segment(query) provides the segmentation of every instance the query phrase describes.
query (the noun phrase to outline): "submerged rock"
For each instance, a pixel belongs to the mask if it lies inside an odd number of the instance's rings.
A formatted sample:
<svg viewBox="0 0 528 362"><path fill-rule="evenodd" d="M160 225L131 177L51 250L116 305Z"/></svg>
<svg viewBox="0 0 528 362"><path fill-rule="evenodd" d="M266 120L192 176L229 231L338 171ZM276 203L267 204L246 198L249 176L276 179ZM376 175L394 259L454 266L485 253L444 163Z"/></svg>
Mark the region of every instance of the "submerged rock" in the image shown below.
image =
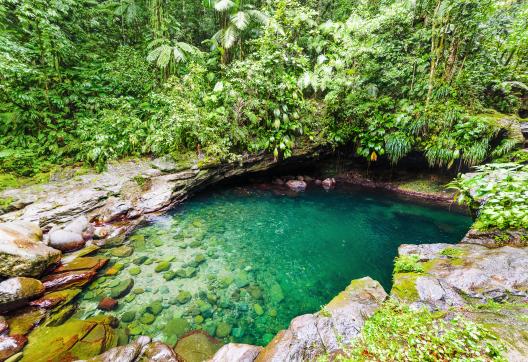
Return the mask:
<svg viewBox="0 0 528 362"><path fill-rule="evenodd" d="M116 324L116 319L109 317L97 317L86 320L71 320L59 326L42 326L34 330L28 337L28 342L23 352L22 362L49 361L69 361L87 359L94 357L117 345L117 337L113 328Z"/></svg>
<svg viewBox="0 0 528 362"><path fill-rule="evenodd" d="M307 184L305 181L297 180L290 180L286 182L286 184L290 190L297 192L305 191Z"/></svg>
<svg viewBox="0 0 528 362"><path fill-rule="evenodd" d="M22 277L14 277L16 278L11 278L4 281L0 282L0 312L12 310L24 305L31 300L43 295L45 289L43 284L37 279Z"/></svg>
<svg viewBox="0 0 528 362"><path fill-rule="evenodd" d="M353 338L358 336L366 319L371 316L382 302L386 299L387 295L378 282L368 277L352 281L348 287L331 301L325 308L324 312L320 313L303 315L293 319L288 329L279 332L257 357L256 361L287 361L316 360L320 354L337 352L345 344L349 344Z"/></svg>
<svg viewBox="0 0 528 362"><path fill-rule="evenodd" d="M10 314L7 321L9 326L9 331L10 335L26 335L36 326L43 320L46 315L46 310L39 308L29 307L18 310L14 313Z"/></svg>
<svg viewBox="0 0 528 362"><path fill-rule="evenodd" d="M163 330L164 334L168 337L174 337L178 338L180 337L189 331L191 327L190 323L186 320L182 318L174 318L169 321L166 324Z"/></svg>
<svg viewBox="0 0 528 362"><path fill-rule="evenodd" d="M95 276L97 272L90 270L85 271L81 270L82 271L76 271L66 272L58 274L52 274L42 279L42 281L47 291L51 291L82 287L91 281Z"/></svg>
<svg viewBox="0 0 528 362"><path fill-rule="evenodd" d="M68 289L51 292L45 294L44 296L29 303L30 305L46 309L50 309L67 304L77 296L81 292L81 288L74 288L72 289Z"/></svg>
<svg viewBox="0 0 528 362"><path fill-rule="evenodd" d="M211 362L253 362L261 351L263 347L245 344L230 343L221 347L215 354L211 360Z"/></svg>
<svg viewBox="0 0 528 362"><path fill-rule="evenodd" d="M98 309L109 311L114 310L118 305L118 301L114 299L107 297L106 297L102 299L101 300L98 305Z"/></svg>
<svg viewBox="0 0 528 362"><path fill-rule="evenodd" d="M192 362L200 362L209 360L220 348L222 344L220 341L210 336L205 331L193 331L180 339L177 343L174 350L177 356L179 361Z"/></svg>
<svg viewBox="0 0 528 362"><path fill-rule="evenodd" d="M70 261L65 263L56 269L55 268L54 273L58 273L70 271L87 270L91 270L96 271L103 267L109 260L105 258L93 257L78 257Z"/></svg>
<svg viewBox="0 0 528 362"><path fill-rule="evenodd" d="M30 276L35 277L41 275L43 271L60 261L61 255L60 251L47 246L39 241L42 237L42 232L36 224L21 222L13 222L0 224L0 276L10 277L13 276Z"/></svg>
<svg viewBox="0 0 528 362"><path fill-rule="evenodd" d="M187 291L180 291L176 297L176 301L180 304L184 304L190 301L191 299L191 293L190 293Z"/></svg>
<svg viewBox="0 0 528 362"><path fill-rule="evenodd" d="M321 182L322 187L326 190L328 190L332 188L336 185L336 182L334 178L327 178Z"/></svg>
<svg viewBox="0 0 528 362"><path fill-rule="evenodd" d="M134 286L134 281L131 279L125 279L121 281L117 284L117 285L111 288L110 296L113 298L117 299L126 296Z"/></svg>
<svg viewBox="0 0 528 362"><path fill-rule="evenodd" d="M231 325L225 322L221 322L217 325L216 330L216 336L219 338L224 338L230 335L232 327Z"/></svg>

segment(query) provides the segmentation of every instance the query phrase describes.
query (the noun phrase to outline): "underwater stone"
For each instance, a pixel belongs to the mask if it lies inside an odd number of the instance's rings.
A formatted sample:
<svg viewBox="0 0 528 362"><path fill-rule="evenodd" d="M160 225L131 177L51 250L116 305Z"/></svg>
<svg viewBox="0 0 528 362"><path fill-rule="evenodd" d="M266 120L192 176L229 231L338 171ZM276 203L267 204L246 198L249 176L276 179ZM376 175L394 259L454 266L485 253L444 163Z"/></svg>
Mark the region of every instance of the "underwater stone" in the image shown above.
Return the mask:
<svg viewBox="0 0 528 362"><path fill-rule="evenodd" d="M231 275L226 275L228 276L221 276L219 279L219 286L224 289L228 287L233 283L234 279Z"/></svg>
<svg viewBox="0 0 528 362"><path fill-rule="evenodd" d="M179 359L183 361L190 362L208 361L221 347L222 343L214 338L213 338L203 331L195 331L190 333L178 341L174 349Z"/></svg>
<svg viewBox="0 0 528 362"><path fill-rule="evenodd" d="M156 316L157 316L162 312L163 308L161 301L154 301L154 302L150 304L147 308L147 311L151 313Z"/></svg>
<svg viewBox="0 0 528 362"><path fill-rule="evenodd" d="M137 265L140 265L146 262L144 261L147 261L148 257L146 256L141 256L133 260L133 263Z"/></svg>
<svg viewBox="0 0 528 362"><path fill-rule="evenodd" d="M155 272L158 273L162 272L167 271L170 269L170 262L164 261L163 261L159 263L158 264L155 268Z"/></svg>
<svg viewBox="0 0 528 362"><path fill-rule="evenodd" d="M144 265L149 265L153 264L154 260L149 258L144 261Z"/></svg>
<svg viewBox="0 0 528 362"><path fill-rule="evenodd" d="M166 281L170 281L177 277L177 276L176 272L172 271L168 271L163 274L163 277Z"/></svg>
<svg viewBox="0 0 528 362"><path fill-rule="evenodd" d="M163 330L164 334L170 337L171 336L175 336L179 338L179 337L183 335L190 330L191 326L189 322L186 320L182 318L174 318L169 321L166 324Z"/></svg>
<svg viewBox="0 0 528 362"><path fill-rule="evenodd" d="M251 296L255 299L257 299L257 300L262 298L262 290L257 286L251 286L248 288Z"/></svg>
<svg viewBox="0 0 528 362"><path fill-rule="evenodd" d="M128 311L124 313L123 314L121 317L121 321L126 322L124 323L129 323L133 321L134 320L136 316L136 312L134 311Z"/></svg>
<svg viewBox="0 0 528 362"><path fill-rule="evenodd" d="M196 274L196 268L191 267L187 267L185 268L181 268L176 271L176 275L182 278L190 278Z"/></svg>
<svg viewBox="0 0 528 362"><path fill-rule="evenodd" d="M277 315L277 310L273 308L268 311L268 315L271 317L276 317Z"/></svg>
<svg viewBox="0 0 528 362"><path fill-rule="evenodd" d="M194 317L194 321L196 324L200 324L204 322L204 317L202 315L198 315Z"/></svg>
<svg viewBox="0 0 528 362"><path fill-rule="evenodd" d="M160 289L160 293L163 294L167 294L171 291L165 286L162 286Z"/></svg>
<svg viewBox="0 0 528 362"><path fill-rule="evenodd" d="M136 276L140 274L141 273L141 269L138 267L133 267L129 269L129 274L133 276Z"/></svg>
<svg viewBox="0 0 528 362"><path fill-rule="evenodd" d="M270 343L273 339L274 338L273 334L267 333L263 335L262 340L263 340L263 344L266 345Z"/></svg>
<svg viewBox="0 0 528 362"><path fill-rule="evenodd" d="M137 295L142 294L146 291L142 288L134 288L133 291L133 293Z"/></svg>
<svg viewBox="0 0 528 362"><path fill-rule="evenodd" d="M155 321L156 317L152 314L150 313L146 313L142 315L140 319L140 322L144 324L151 324Z"/></svg>
<svg viewBox="0 0 528 362"><path fill-rule="evenodd" d="M42 308L49 309L64 305L70 302L74 298L81 292L81 288L75 288L73 289L69 289L63 290L47 293L42 297L29 303L30 305L35 306ZM88 291L87 296L89 292Z"/></svg>
<svg viewBox="0 0 528 362"><path fill-rule="evenodd" d="M133 302L131 301L135 300L136 296L135 294L130 294L124 297L124 301L128 303Z"/></svg>
<svg viewBox="0 0 528 362"><path fill-rule="evenodd" d="M163 241L161 239L157 238L152 241L152 242L155 247L158 247L163 246Z"/></svg>
<svg viewBox="0 0 528 362"><path fill-rule="evenodd" d="M123 297L129 293L132 288L135 282L131 279L126 279L124 280L123 280L116 286L111 289L110 296L113 298L119 298Z"/></svg>
<svg viewBox="0 0 528 362"><path fill-rule="evenodd" d="M234 279L235 285L239 288L245 287L245 286L249 285L249 277L248 273L244 271L241 271L236 274L235 275Z"/></svg>
<svg viewBox="0 0 528 362"><path fill-rule="evenodd" d="M216 336L220 338L224 338L230 335L231 331L231 325L225 322L221 322L217 325L216 332Z"/></svg>
<svg viewBox="0 0 528 362"><path fill-rule="evenodd" d="M284 295L281 287L278 283L274 283L271 287L270 290L269 295L271 302L275 303L279 303L284 299Z"/></svg>
<svg viewBox="0 0 528 362"><path fill-rule="evenodd" d="M180 304L184 304L190 301L191 297L191 294L187 291L180 291L176 297L176 301Z"/></svg>
<svg viewBox="0 0 528 362"><path fill-rule="evenodd" d="M264 310L263 310L262 306L261 306L258 304L254 304L254 306L253 307L256 314L259 315L259 316L264 314Z"/></svg>
<svg viewBox="0 0 528 362"><path fill-rule="evenodd" d="M114 309L117 308L118 302L114 299L106 297L100 301L98 305L98 309L109 311Z"/></svg>
<svg viewBox="0 0 528 362"><path fill-rule="evenodd" d="M97 272L90 270L84 271L74 271L57 274L53 274L49 275L42 279L42 281L47 291L60 290L64 289L81 287L85 285L91 281L95 276Z"/></svg>
<svg viewBox="0 0 528 362"><path fill-rule="evenodd" d="M208 292L206 296L207 300L212 304L216 303L216 302L218 298L214 293L210 292Z"/></svg>
<svg viewBox="0 0 528 362"><path fill-rule="evenodd" d="M202 240L198 240L196 239L189 243L190 248L191 247L194 248L201 247L199 246L203 245L203 241Z"/></svg>
<svg viewBox="0 0 528 362"><path fill-rule="evenodd" d="M124 245L119 247L111 249L111 255L115 257L127 257L133 254L134 248L130 246L126 245Z"/></svg>
<svg viewBox="0 0 528 362"><path fill-rule="evenodd" d="M242 328L238 327L234 328L233 328L231 333L233 337L238 338L242 338L244 334L244 330Z"/></svg>

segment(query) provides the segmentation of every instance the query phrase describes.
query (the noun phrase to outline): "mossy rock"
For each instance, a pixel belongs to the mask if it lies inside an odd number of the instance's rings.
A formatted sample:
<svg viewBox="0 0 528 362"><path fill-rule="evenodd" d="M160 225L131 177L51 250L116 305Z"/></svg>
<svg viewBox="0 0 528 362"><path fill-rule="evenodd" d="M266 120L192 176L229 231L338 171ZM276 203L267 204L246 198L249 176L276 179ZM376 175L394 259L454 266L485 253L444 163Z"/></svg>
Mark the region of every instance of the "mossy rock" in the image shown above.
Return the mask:
<svg viewBox="0 0 528 362"><path fill-rule="evenodd" d="M176 301L180 304L184 304L190 301L192 296L191 297L191 293L187 291L180 291L176 297Z"/></svg>
<svg viewBox="0 0 528 362"><path fill-rule="evenodd" d="M163 311L163 307L161 301L154 301L146 308L148 312L156 316L157 316Z"/></svg>
<svg viewBox="0 0 528 362"><path fill-rule="evenodd" d="M216 330L216 336L219 338L224 338L230 335L232 327L231 325L225 322L221 322L217 325Z"/></svg>
<svg viewBox="0 0 528 362"><path fill-rule="evenodd" d="M117 286L112 287L110 293L110 297L114 299L122 298L128 294L132 288L135 282L131 279L125 279L121 281L120 281Z"/></svg>
<svg viewBox="0 0 528 362"><path fill-rule="evenodd" d="M408 303L415 302L419 300L419 296L418 292L416 288L416 279L422 275L418 273L396 273L394 276L394 281L392 289L390 294L395 297L401 301Z"/></svg>
<svg viewBox="0 0 528 362"><path fill-rule="evenodd" d="M116 324L116 320L111 317L97 317L86 320L71 320L59 326L52 327L48 326L42 326L33 330L28 337L28 343L25 347L21 361L25 362L46 361L66 361L90 359L117 345L117 337L113 328Z"/></svg>
<svg viewBox="0 0 528 362"><path fill-rule="evenodd" d="M141 256L133 260L133 263L136 265L141 265L147 261L148 257L146 256Z"/></svg>
<svg viewBox="0 0 528 362"><path fill-rule="evenodd" d="M261 305L259 304L254 304L253 308L254 308L255 313L260 316L264 314L264 311Z"/></svg>
<svg viewBox="0 0 528 362"><path fill-rule="evenodd" d="M170 269L171 263L167 261L163 261L159 263L158 264L155 268L155 272L158 273L167 271Z"/></svg>
<svg viewBox="0 0 528 362"><path fill-rule="evenodd" d="M133 254L134 250L135 249L131 246L127 245L125 245L118 247L114 248L110 251L111 255L115 257L127 257Z"/></svg>
<svg viewBox="0 0 528 362"><path fill-rule="evenodd" d="M135 276L139 275L141 272L141 268L137 267L133 267L128 270L130 275Z"/></svg>
<svg viewBox="0 0 528 362"><path fill-rule="evenodd" d="M240 288L246 287L249 283L250 282L248 273L244 271L239 271L241 272L236 273L234 277L234 282L237 287Z"/></svg>
<svg viewBox="0 0 528 362"><path fill-rule="evenodd" d="M177 277L177 276L176 272L172 271L168 271L163 274L163 277L166 281L170 281Z"/></svg>
<svg viewBox="0 0 528 362"><path fill-rule="evenodd" d="M188 332L191 328L191 327L190 323L186 320L182 318L174 318L169 321L168 321L163 329L163 333L168 337L172 336L176 336L178 338Z"/></svg>
<svg viewBox="0 0 528 362"><path fill-rule="evenodd" d="M144 324L150 325L151 324L155 321L156 317L153 314L149 313L144 313L140 318L140 322Z"/></svg>
<svg viewBox="0 0 528 362"><path fill-rule="evenodd" d="M177 343L174 350L180 359L187 362L198 362L210 360L223 344L214 338L213 338L203 331L194 331L182 337Z"/></svg>
<svg viewBox="0 0 528 362"><path fill-rule="evenodd" d="M133 321L136 317L136 312L134 311L128 311L124 313L123 314L121 317L121 321L125 323L129 323Z"/></svg>
<svg viewBox="0 0 528 362"><path fill-rule="evenodd" d="M192 267L188 267L184 268L181 268L179 269L175 272L178 277L185 278L190 278L194 276L196 274L197 270L196 268Z"/></svg>

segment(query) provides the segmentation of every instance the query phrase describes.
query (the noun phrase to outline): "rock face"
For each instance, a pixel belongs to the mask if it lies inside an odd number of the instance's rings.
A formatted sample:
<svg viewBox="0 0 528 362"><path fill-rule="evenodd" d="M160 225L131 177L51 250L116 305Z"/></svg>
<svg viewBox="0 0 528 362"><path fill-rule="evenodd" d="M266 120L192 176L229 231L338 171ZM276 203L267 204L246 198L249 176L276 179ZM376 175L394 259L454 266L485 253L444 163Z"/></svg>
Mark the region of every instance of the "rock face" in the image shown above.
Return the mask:
<svg viewBox="0 0 528 362"><path fill-rule="evenodd" d="M431 244L429 245L402 245L399 249L399 255L416 255L423 266L424 272L420 273L399 273L395 275L394 284L391 294L404 301L419 306L425 305L434 310L445 310L452 306L460 306L468 303L468 298L478 302L484 303L489 300L500 301L510 300L514 301L528 296L528 275L526 271L526 260L528 260L528 248L515 248L507 246L495 249L490 249L480 245L464 244L453 245L445 244Z"/></svg>
<svg viewBox="0 0 528 362"><path fill-rule="evenodd" d="M44 290L44 286L39 280L31 278L21 277L15 277L6 280L0 283L0 311L8 311L26 304L29 300L34 299L43 294Z"/></svg>
<svg viewBox="0 0 528 362"><path fill-rule="evenodd" d="M298 192L305 191L307 184L305 181L295 180L290 180L286 182L286 184L290 190Z"/></svg>
<svg viewBox="0 0 528 362"><path fill-rule="evenodd" d="M28 343L23 352L22 362L47 361L69 361L92 358L116 346L117 342L117 337L113 329L116 324L115 319L108 317L96 317L88 320L72 320L55 327L42 326L34 330L29 334Z"/></svg>
<svg viewBox="0 0 528 362"><path fill-rule="evenodd" d="M17 335L12 336L0 336L0 360L3 361L10 357L14 355L22 349L27 342L27 338L23 336Z"/></svg>
<svg viewBox="0 0 528 362"><path fill-rule="evenodd" d="M528 361L528 342L526 335L528 324L526 317L528 310L528 276L526 272L528 253L528 248L499 247L492 245L491 249L481 245L471 244L432 244L430 245L402 245L399 249L399 255L415 255L423 271L395 274L391 295L416 308L426 307L432 310L442 310L447 311L445 318L449 320L459 315L483 325L500 339L506 346L505 356L508 361ZM494 244L491 240L485 244ZM490 305L490 301L499 303Z"/></svg>
<svg viewBox="0 0 528 362"><path fill-rule="evenodd" d="M244 344L230 343L223 346L214 356L210 362L253 362L256 358L263 348L258 346Z"/></svg>
<svg viewBox="0 0 528 362"><path fill-rule="evenodd" d="M173 350L168 346L160 342L153 342L146 345L143 350L139 359L140 361L163 362L180 362Z"/></svg>
<svg viewBox="0 0 528 362"><path fill-rule="evenodd" d="M0 276L10 277L11 276L38 276L50 266L59 262L61 256L61 252L47 246L40 241L42 237L42 231L35 224L22 222L13 222L0 224Z"/></svg>
<svg viewBox="0 0 528 362"><path fill-rule="evenodd" d="M140 356L143 349L146 345L150 343L150 338L145 336L140 336L136 341L125 346L115 347L100 355L90 359L86 361L77 361L80 362L131 362L135 361Z"/></svg>
<svg viewBox="0 0 528 362"><path fill-rule="evenodd" d="M330 353L337 352L342 344L347 344L358 335L366 319L373 314L380 304L386 299L387 295L378 282L367 277L352 281L350 285L327 305L322 312L299 316L292 321L288 329L280 332L264 349L257 357L255 361L301 361L314 360L323 353Z"/></svg>

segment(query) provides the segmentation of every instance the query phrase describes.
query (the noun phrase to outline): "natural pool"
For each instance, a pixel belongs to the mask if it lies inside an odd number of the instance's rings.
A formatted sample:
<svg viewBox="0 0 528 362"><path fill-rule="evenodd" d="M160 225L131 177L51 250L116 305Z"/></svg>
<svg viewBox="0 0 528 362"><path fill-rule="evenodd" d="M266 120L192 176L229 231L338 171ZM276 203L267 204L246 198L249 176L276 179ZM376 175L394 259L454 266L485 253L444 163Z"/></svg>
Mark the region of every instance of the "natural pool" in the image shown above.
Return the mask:
<svg viewBox="0 0 528 362"><path fill-rule="evenodd" d="M128 240L128 244L102 253L112 257L106 276L101 277L82 294L78 316L85 317L104 312L97 309L97 301L104 296L120 297L118 309L109 313L116 315L133 335L148 335L172 344L185 332L195 329L202 329L222 340L265 345L280 330L285 328L295 316L316 311L347 286L352 279L369 276L381 282L386 290L390 290L393 260L401 243L458 242L471 224L469 217L434 207L409 202L384 193L361 189L337 189L327 192L314 186L304 193L296 195L270 188L254 187L234 187L201 195L145 227L138 229Z"/></svg>

